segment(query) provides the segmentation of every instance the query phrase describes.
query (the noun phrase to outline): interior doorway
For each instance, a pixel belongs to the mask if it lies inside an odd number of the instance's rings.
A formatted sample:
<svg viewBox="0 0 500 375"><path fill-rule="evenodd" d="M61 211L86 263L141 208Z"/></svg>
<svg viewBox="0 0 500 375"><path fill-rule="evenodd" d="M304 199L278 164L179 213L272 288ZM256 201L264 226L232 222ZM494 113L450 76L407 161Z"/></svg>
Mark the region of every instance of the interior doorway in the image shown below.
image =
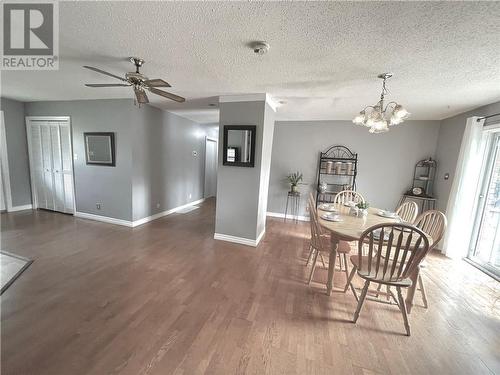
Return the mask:
<svg viewBox="0 0 500 375"><path fill-rule="evenodd" d="M216 138L206 137L205 158L205 175L204 194L204 198L215 197L217 188L217 175L218 153L218 143Z"/></svg>

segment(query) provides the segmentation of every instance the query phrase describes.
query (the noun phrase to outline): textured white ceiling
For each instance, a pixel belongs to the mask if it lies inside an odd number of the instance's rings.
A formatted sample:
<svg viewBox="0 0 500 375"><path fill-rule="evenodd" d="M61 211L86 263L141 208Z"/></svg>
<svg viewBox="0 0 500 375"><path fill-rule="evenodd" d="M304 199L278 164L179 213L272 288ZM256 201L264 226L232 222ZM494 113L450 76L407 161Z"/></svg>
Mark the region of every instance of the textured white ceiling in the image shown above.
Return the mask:
<svg viewBox="0 0 500 375"><path fill-rule="evenodd" d="M164 78L173 85L171 91L187 98L187 103L179 104L150 95L153 105L174 111L183 116L202 122L218 121L218 110L207 105L216 102L219 95L267 92L286 103L278 109L277 118L282 120L349 119L366 105L375 103L380 93L380 82L375 75L389 70L396 75L389 81L390 99L397 100L406 106L416 119L440 119L485 104L500 100L500 2L493 2L228 2L60 2L60 71L2 71L2 88L4 96L25 100L59 100L133 97L130 88L95 89L84 87L84 83L113 82L111 78L83 69L81 65L92 65L117 74L132 70L127 56L142 56L147 62L142 71L151 78ZM272 48L267 55L257 57L247 45L253 40L267 40Z"/></svg>

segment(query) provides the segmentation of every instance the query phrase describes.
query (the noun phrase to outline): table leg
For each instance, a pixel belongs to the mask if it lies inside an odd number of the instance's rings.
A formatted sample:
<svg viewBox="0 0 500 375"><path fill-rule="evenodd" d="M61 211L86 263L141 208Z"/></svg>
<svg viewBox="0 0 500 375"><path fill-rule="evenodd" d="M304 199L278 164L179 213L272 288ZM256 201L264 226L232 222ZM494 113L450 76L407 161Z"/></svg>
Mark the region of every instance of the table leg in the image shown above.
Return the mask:
<svg viewBox="0 0 500 375"><path fill-rule="evenodd" d="M330 296L333 288L333 281L335 268L335 264L337 256L337 250L339 241L332 233L331 238L331 248L329 258L328 274L327 287L327 295Z"/></svg>
<svg viewBox="0 0 500 375"><path fill-rule="evenodd" d="M410 274L410 278L412 281L412 286L408 288L407 296L405 301L408 315L410 313L413 305L413 301L416 290L417 289L419 272L419 268L417 268L417 269L411 276Z"/></svg>

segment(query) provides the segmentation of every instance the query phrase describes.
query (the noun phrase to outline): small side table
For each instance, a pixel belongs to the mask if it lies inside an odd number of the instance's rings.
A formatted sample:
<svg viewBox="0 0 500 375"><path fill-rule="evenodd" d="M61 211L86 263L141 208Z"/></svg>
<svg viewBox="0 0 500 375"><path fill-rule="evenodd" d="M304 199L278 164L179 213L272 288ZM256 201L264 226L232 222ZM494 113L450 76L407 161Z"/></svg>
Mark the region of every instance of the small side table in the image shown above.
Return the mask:
<svg viewBox="0 0 500 375"><path fill-rule="evenodd" d="M289 205L290 203L290 214L292 217L292 221L293 219L296 223L299 221L298 218L300 203L301 194L300 192L296 192L288 191L285 212L284 221L286 222L288 211Z"/></svg>

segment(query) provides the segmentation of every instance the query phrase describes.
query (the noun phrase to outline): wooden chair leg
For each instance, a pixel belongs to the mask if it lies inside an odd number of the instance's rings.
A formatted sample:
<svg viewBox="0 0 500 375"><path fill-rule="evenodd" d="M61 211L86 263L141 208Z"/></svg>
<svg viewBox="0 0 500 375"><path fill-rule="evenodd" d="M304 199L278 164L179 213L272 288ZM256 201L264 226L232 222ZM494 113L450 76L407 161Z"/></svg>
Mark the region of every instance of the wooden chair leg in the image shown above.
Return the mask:
<svg viewBox="0 0 500 375"><path fill-rule="evenodd" d="M344 271L346 275L346 280L350 279L349 278L349 272L348 265L347 254L345 253L343 254L344 264ZM346 288L348 286L347 282L346 284Z"/></svg>
<svg viewBox="0 0 500 375"><path fill-rule="evenodd" d="M370 284L370 280L366 280L360 297L358 303L356 311L354 315L353 322L356 323L358 318L363 304Z"/></svg>
<svg viewBox="0 0 500 375"><path fill-rule="evenodd" d="M315 251L315 250L312 245L311 243L309 248L310 250L309 255L306 262L306 267L308 266Z"/></svg>
<svg viewBox="0 0 500 375"><path fill-rule="evenodd" d="M377 289L376 288L377 292L381 292L380 291L382 287L382 284L379 283ZM375 296L377 298L379 297L379 293L376 293Z"/></svg>
<svg viewBox="0 0 500 375"><path fill-rule="evenodd" d="M410 331L410 327L407 313L406 304L402 294L401 287L398 286L397 289L399 304L400 309L402 313L403 317L407 336L410 336L411 332Z"/></svg>
<svg viewBox="0 0 500 375"><path fill-rule="evenodd" d="M319 254L322 264L324 268L327 268L323 255L322 256L321 251Z"/></svg>
<svg viewBox="0 0 500 375"><path fill-rule="evenodd" d="M420 273L418 279L419 286L422 296L423 303L425 308L428 308L428 302L424 285L423 281L422 276Z"/></svg>
<svg viewBox="0 0 500 375"><path fill-rule="evenodd" d="M352 280L356 271L356 267L354 265L348 277L345 288L344 289L344 293L348 291L347 290L352 283Z"/></svg>
<svg viewBox="0 0 500 375"><path fill-rule="evenodd" d="M387 301L390 301L391 296L390 295L390 286L388 285L386 285L386 293L387 293L386 297Z"/></svg>
<svg viewBox="0 0 500 375"><path fill-rule="evenodd" d="M319 250L316 250L313 260L312 267L309 278L308 283L309 284L311 283L314 273L316 266L318 255L320 253Z"/></svg>

